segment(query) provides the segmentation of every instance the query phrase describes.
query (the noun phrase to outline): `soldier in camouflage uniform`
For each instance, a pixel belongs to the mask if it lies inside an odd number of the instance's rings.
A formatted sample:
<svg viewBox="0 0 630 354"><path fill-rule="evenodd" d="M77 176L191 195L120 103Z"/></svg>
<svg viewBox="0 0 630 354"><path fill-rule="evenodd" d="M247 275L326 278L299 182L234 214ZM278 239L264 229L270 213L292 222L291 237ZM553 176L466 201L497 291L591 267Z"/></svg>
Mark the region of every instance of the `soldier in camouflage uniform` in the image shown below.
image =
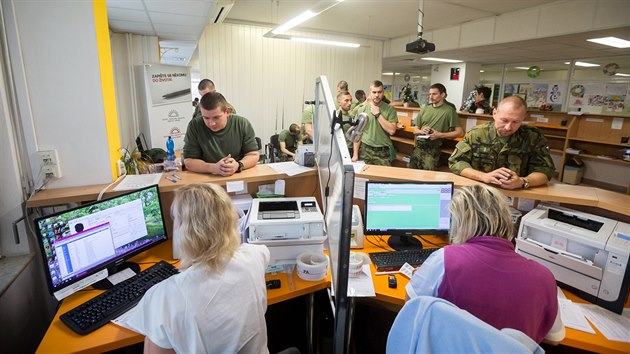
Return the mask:
<svg viewBox="0 0 630 354"><path fill-rule="evenodd" d="M475 94L471 102L467 103L467 106L462 110L471 113L477 113L477 110L482 109L484 112L479 114L492 114L492 108L489 102L492 92L490 88L484 86L480 86L476 88Z"/></svg>
<svg viewBox="0 0 630 354"><path fill-rule="evenodd" d="M371 102L357 108L356 114L365 113L369 116L360 142L354 143L352 161L362 160L367 164L391 166L391 162L396 156L394 148L390 138L396 131L396 124L398 121L396 110L392 107L382 101L384 93L383 83L378 80L374 80L370 87L370 92Z"/></svg>
<svg viewBox="0 0 630 354"><path fill-rule="evenodd" d="M477 126L468 132L465 136L457 145L449 160L449 167L453 173L482 182L494 184L506 189L528 188L532 186L544 185L552 178L555 168L549 152L546 139L540 130L534 127L521 124L527 114L525 102L519 96L510 96L501 101L493 114L494 122Z"/></svg>
<svg viewBox="0 0 630 354"><path fill-rule="evenodd" d="M454 108L446 102L446 88L441 84L438 83L431 86L429 92L429 100L431 104L426 106L417 116L415 120L414 133L416 137L415 144L410 160L409 167L411 168L427 170L437 170L439 166L439 161L442 143L444 138L454 138L463 136L464 132L461 126L459 117Z"/></svg>
<svg viewBox="0 0 630 354"><path fill-rule="evenodd" d="M352 117L349 112L351 107L352 101L352 96L348 91L344 91L337 94L337 106L341 113L342 117L342 121L353 121ZM353 142L346 137L347 146L350 156L354 155L353 154ZM344 134L353 126L349 123L345 123L347 124L343 124L342 129Z"/></svg>

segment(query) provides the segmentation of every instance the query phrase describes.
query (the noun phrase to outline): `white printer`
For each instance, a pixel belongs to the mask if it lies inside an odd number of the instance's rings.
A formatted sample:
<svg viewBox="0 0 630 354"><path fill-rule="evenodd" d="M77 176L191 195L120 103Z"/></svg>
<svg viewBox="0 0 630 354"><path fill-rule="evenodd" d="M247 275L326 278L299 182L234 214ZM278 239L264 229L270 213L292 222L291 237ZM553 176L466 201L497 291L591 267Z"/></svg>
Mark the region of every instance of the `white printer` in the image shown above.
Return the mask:
<svg viewBox="0 0 630 354"><path fill-rule="evenodd" d="M254 244L263 244L269 247L271 257L269 265L295 264L297 256L301 253L306 251L323 252L323 244L326 239L324 232L324 222L322 213L314 197L300 197L298 198L257 198L253 200L249 216L248 242Z"/></svg>
<svg viewBox="0 0 630 354"><path fill-rule="evenodd" d="M522 218L516 241L517 252L527 258L534 260L550 269L560 286L568 288L579 296L600 306L620 314L627 299L630 287L630 224L561 207L539 205Z"/></svg>

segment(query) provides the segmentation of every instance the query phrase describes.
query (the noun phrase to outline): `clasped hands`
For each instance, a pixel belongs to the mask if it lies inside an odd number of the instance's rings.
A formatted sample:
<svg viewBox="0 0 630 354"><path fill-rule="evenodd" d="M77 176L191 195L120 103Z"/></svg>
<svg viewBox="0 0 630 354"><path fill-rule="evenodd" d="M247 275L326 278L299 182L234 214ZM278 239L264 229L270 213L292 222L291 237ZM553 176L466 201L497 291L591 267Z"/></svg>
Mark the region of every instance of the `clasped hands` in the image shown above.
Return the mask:
<svg viewBox="0 0 630 354"><path fill-rule="evenodd" d="M513 171L505 167L501 167L493 171L483 174L482 179L484 183L494 184L498 185L502 188L507 189L517 189L523 187L523 182L521 178Z"/></svg>
<svg viewBox="0 0 630 354"><path fill-rule="evenodd" d="M215 172L214 173L226 177L235 174L238 169L239 165L238 161L231 157L231 154L228 154L227 156L218 161L215 165Z"/></svg>

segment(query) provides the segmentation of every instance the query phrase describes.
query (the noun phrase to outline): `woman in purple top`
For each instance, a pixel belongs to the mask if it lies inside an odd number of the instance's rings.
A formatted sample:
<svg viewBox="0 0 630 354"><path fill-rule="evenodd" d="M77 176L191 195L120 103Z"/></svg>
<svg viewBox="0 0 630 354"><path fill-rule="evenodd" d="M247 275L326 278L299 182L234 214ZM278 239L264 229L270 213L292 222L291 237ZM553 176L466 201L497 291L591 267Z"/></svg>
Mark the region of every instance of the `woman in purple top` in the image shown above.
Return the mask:
<svg viewBox="0 0 630 354"><path fill-rule="evenodd" d="M553 274L545 267L516 253L511 242L515 231L505 196L495 188L481 184L463 187L456 191L449 208L452 220L450 235L450 245L433 253L415 273L406 288L407 296L411 298L423 295L442 298L469 312L497 329L510 328L520 330L539 343L544 339L550 343L556 343L564 338L565 332L559 313L556 284Z"/></svg>

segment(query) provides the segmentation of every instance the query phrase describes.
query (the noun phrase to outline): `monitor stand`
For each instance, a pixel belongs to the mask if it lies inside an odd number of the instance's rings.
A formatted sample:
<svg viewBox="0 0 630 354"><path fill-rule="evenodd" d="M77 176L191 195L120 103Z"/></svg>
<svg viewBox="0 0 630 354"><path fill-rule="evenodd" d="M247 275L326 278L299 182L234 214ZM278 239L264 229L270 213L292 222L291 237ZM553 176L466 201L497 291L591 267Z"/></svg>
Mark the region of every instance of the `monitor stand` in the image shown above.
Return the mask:
<svg viewBox="0 0 630 354"><path fill-rule="evenodd" d="M412 236L406 236L397 235L393 236L390 236L388 240L388 246L397 251L412 250L419 250L423 248L422 243L418 240Z"/></svg>
<svg viewBox="0 0 630 354"><path fill-rule="evenodd" d="M140 268L139 264L132 262L124 262L120 264L108 267L108 277L114 274L129 268L136 273L136 274L140 272ZM92 287L99 290L106 290L112 288L114 285L106 278L92 284Z"/></svg>

